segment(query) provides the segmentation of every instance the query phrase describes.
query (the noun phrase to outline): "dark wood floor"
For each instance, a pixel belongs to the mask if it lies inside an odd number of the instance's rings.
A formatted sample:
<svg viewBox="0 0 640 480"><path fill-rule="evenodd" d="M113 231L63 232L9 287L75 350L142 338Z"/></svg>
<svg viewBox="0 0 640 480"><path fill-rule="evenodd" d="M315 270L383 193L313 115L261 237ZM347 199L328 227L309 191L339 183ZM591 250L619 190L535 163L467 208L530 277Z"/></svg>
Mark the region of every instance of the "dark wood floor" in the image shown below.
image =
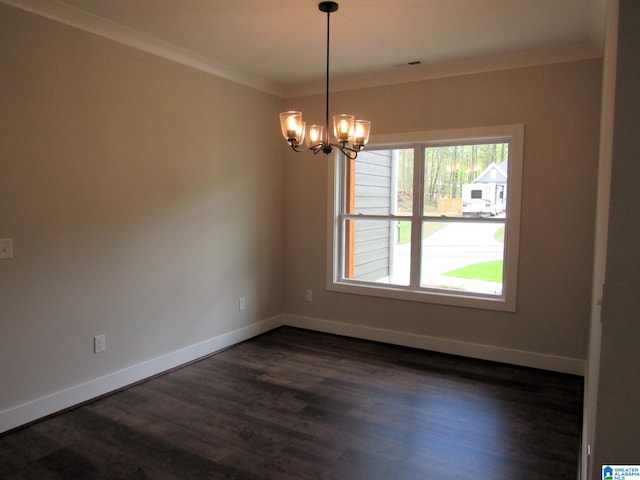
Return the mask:
<svg viewBox="0 0 640 480"><path fill-rule="evenodd" d="M0 437L0 478L7 479L355 479L371 480L434 479L574 480L577 476L581 424L582 378L467 359L283 327L191 365Z"/></svg>

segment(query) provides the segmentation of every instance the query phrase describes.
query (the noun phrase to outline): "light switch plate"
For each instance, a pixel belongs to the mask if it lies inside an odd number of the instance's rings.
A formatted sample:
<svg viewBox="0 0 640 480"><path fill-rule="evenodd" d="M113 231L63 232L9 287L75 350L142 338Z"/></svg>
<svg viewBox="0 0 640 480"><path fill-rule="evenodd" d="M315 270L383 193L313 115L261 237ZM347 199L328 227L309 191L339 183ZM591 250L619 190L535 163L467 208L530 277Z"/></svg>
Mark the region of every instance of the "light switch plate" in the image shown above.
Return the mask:
<svg viewBox="0 0 640 480"><path fill-rule="evenodd" d="M13 250L12 239L8 238L10 239L0 239L0 259L7 258L13 258Z"/></svg>

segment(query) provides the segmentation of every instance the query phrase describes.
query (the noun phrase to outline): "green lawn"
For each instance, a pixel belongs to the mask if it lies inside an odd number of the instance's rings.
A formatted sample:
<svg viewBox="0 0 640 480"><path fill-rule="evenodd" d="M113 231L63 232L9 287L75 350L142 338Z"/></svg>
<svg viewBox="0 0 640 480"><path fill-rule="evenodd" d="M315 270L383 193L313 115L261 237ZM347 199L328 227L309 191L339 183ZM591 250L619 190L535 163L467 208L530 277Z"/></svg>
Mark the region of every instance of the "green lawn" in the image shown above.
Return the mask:
<svg viewBox="0 0 640 480"><path fill-rule="evenodd" d="M398 223L399 228L398 231L398 244L405 244L410 243L411 231L411 222L402 221Z"/></svg>
<svg viewBox="0 0 640 480"><path fill-rule="evenodd" d="M490 261L473 264L447 272L443 273L443 275L453 277L487 281L496 282L502 282L503 260L493 260L495 261Z"/></svg>
<svg viewBox="0 0 640 480"><path fill-rule="evenodd" d="M452 277L495 282L502 282L503 260L496 260L473 264L444 273L443 275ZM411 222L405 221L399 222L398 239L398 244L406 244L410 243L411 231ZM447 222L425 222L423 226L423 238L426 238L437 231L447 226ZM504 227L500 227L496 232L494 238L498 241L504 243Z"/></svg>

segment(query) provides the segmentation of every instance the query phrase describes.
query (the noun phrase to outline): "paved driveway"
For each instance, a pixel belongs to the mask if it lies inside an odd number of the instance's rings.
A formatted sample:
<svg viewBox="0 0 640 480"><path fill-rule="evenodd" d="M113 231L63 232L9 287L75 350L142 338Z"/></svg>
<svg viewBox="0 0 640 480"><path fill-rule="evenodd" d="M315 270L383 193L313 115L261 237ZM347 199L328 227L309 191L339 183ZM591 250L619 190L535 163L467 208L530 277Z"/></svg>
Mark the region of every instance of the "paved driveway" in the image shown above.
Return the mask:
<svg viewBox="0 0 640 480"><path fill-rule="evenodd" d="M423 248L422 269L423 275L422 282L423 286L428 286L481 293L500 294L502 286L498 283L457 278L441 275L446 272L472 264L493 260L502 260L504 245L495 239L495 232L504 225L500 223L482 223L452 222L445 227L431 235L423 241ZM410 245L397 245L394 256L394 283L409 284L409 265Z"/></svg>

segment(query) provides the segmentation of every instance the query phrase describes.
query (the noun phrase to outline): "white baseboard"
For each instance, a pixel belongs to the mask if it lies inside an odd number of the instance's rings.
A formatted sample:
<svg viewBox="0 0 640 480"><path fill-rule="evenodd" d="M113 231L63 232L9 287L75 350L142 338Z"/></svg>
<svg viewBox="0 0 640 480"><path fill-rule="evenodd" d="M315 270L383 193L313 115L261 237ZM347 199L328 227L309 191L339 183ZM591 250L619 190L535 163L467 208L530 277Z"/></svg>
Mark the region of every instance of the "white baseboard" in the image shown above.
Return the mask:
<svg viewBox="0 0 640 480"><path fill-rule="evenodd" d="M585 372L585 360L576 358L558 356L481 344L408 333L345 323L302 316L285 314L283 320L285 325L346 336L444 353L510 364L584 376Z"/></svg>
<svg viewBox="0 0 640 480"><path fill-rule="evenodd" d="M414 334L295 315L283 314L206 340L170 353L130 367L10 408L0 412L0 433L10 430L159 374L209 355L283 325L398 345L469 357L578 375L585 375L585 361L581 359L557 356Z"/></svg>
<svg viewBox="0 0 640 480"><path fill-rule="evenodd" d="M220 335L170 353L126 368L121 370L22 404L0 412L0 434L44 417L130 385L204 357L282 325L283 316L279 315L260 322Z"/></svg>

